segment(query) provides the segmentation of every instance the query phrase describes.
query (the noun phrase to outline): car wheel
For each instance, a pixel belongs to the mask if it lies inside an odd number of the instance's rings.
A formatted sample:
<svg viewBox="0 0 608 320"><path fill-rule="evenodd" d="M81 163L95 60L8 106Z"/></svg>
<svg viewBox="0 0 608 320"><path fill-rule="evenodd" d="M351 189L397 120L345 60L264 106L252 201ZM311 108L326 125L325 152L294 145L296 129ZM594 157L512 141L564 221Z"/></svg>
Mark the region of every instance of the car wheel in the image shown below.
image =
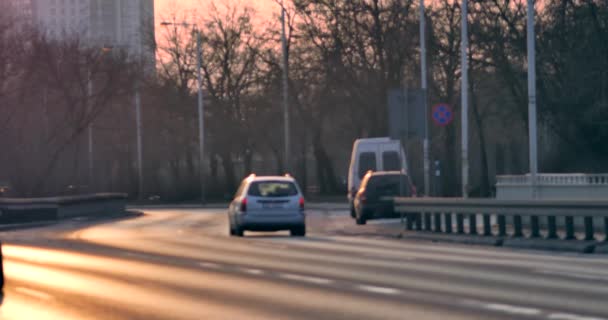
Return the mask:
<svg viewBox="0 0 608 320"><path fill-rule="evenodd" d="M232 219L229 218L229 232L230 236L234 236L235 234L235 229L233 224Z"/></svg>
<svg viewBox="0 0 608 320"><path fill-rule="evenodd" d="M244 236L244 232L243 228L242 228L238 226L236 226L235 229L235 233L234 235L238 237L242 237Z"/></svg>
<svg viewBox="0 0 608 320"><path fill-rule="evenodd" d="M356 224L359 225L365 225L367 221L367 220L363 213L361 212L357 212L356 215Z"/></svg>
<svg viewBox="0 0 608 320"><path fill-rule="evenodd" d="M293 237L304 237L306 234L306 226L301 226L290 230L290 235Z"/></svg>

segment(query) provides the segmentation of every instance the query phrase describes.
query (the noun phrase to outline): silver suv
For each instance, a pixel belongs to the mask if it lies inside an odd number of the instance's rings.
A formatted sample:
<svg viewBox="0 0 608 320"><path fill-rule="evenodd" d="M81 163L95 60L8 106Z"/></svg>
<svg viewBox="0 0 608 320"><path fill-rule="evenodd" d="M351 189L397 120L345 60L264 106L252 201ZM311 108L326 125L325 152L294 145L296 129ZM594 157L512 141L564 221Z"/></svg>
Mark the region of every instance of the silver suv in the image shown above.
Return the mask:
<svg viewBox="0 0 608 320"><path fill-rule="evenodd" d="M291 236L305 236L306 230L304 206L305 201L297 182L291 176L259 176L251 175L242 182L231 203L228 211L230 230L230 236L243 236L244 231L269 231L290 230Z"/></svg>

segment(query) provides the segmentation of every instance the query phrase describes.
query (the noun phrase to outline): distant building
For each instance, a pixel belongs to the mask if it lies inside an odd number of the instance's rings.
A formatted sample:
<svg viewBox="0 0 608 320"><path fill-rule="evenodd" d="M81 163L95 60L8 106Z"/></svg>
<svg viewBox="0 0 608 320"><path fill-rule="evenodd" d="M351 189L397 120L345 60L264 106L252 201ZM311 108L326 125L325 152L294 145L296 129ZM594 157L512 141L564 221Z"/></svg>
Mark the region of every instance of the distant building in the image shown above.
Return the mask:
<svg viewBox="0 0 608 320"><path fill-rule="evenodd" d="M85 43L102 47L123 48L133 55L141 54L142 58L148 63L154 63L155 59L154 49L154 0L7 0L13 3L14 8L26 18L31 19L32 24L45 31L49 37L58 40L67 39L78 37Z"/></svg>

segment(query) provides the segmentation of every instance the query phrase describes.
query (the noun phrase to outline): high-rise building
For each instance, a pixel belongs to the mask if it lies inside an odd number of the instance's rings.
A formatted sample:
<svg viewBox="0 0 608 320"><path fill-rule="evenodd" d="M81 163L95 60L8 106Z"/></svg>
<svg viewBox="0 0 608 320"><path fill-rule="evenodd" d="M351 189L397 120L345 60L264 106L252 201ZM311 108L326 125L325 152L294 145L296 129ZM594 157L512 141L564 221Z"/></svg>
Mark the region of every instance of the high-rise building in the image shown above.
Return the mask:
<svg viewBox="0 0 608 320"><path fill-rule="evenodd" d="M82 42L90 45L125 49L132 55L140 55L147 62L154 62L154 0L8 0L13 2L14 7L26 17L30 18L33 25L38 27L50 37L57 40L68 39L78 37Z"/></svg>

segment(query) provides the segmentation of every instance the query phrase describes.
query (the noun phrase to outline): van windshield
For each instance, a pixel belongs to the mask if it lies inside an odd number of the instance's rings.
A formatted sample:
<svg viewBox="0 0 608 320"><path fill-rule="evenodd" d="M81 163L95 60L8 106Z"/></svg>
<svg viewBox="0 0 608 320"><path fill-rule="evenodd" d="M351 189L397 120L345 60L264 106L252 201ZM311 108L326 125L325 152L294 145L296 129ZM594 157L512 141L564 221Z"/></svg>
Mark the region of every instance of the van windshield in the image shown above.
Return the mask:
<svg viewBox="0 0 608 320"><path fill-rule="evenodd" d="M248 195L256 197L281 197L294 196L298 194L298 191L294 183L285 181L260 181L258 182L253 182L249 188Z"/></svg>
<svg viewBox="0 0 608 320"><path fill-rule="evenodd" d="M364 152L359 155L359 168L358 173L360 178L364 177L367 172L371 170L376 172L376 156L374 152Z"/></svg>
<svg viewBox="0 0 608 320"><path fill-rule="evenodd" d="M399 171L401 170L400 159L399 154L395 151L385 151L387 152L383 152L382 156L383 162L383 170L386 171Z"/></svg>

